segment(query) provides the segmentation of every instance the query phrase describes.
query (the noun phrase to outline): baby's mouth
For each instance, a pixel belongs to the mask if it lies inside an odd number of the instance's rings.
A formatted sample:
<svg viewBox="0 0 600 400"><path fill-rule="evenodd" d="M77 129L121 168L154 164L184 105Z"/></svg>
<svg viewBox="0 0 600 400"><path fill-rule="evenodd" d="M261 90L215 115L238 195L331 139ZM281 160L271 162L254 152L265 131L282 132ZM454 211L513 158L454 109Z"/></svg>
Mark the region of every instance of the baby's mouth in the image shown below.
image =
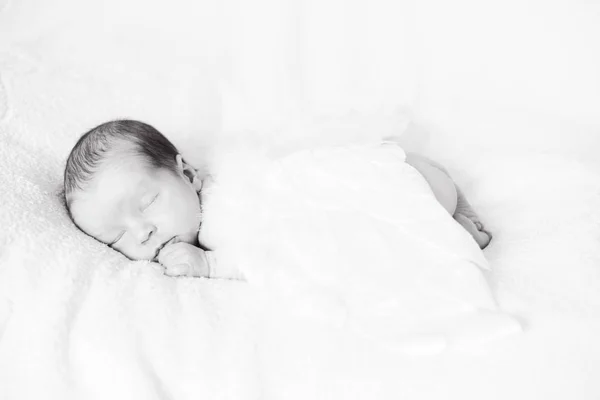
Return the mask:
<svg viewBox="0 0 600 400"><path fill-rule="evenodd" d="M166 242L161 245L158 247L152 260L154 261L158 261L158 256L161 250L168 245L179 242L178 241L177 236L174 236Z"/></svg>

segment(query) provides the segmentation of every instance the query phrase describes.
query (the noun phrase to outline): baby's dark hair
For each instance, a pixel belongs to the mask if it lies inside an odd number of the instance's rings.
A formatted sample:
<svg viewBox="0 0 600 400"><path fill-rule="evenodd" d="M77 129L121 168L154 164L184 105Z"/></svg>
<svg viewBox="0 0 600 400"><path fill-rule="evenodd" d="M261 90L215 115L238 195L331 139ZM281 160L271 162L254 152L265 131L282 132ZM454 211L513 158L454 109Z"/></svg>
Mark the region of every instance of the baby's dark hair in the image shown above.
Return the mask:
<svg viewBox="0 0 600 400"><path fill-rule="evenodd" d="M178 150L166 137L153 127L140 121L130 120L116 120L101 124L84 134L77 142L71 151L66 163L64 174L64 189L65 199L69 208L69 195L75 191L83 189L91 179L115 144L124 142L131 144L133 153L141 157L153 167L167 169L175 172L177 167L176 160Z"/></svg>

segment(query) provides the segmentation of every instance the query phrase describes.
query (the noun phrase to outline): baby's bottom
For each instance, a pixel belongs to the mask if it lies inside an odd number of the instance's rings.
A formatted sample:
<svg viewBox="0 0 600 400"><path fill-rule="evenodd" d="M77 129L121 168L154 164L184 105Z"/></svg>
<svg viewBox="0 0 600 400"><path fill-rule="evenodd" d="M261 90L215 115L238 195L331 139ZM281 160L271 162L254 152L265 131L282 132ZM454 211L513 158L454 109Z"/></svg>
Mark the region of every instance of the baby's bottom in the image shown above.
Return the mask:
<svg viewBox="0 0 600 400"><path fill-rule="evenodd" d="M454 182L445 168L439 164L423 156L412 153L407 154L406 162L416 168L426 179L440 204L447 210L460 225L470 233L479 246L483 249L490 243L492 236L485 228L475 211L466 199L462 191Z"/></svg>

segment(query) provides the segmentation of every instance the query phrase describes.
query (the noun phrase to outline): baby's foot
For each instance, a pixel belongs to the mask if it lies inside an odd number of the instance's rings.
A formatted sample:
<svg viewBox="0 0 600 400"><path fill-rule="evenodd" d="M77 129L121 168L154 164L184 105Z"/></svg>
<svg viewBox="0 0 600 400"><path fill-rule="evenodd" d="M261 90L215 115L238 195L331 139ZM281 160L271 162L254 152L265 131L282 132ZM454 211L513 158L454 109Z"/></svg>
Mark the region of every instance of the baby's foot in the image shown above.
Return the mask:
<svg viewBox="0 0 600 400"><path fill-rule="evenodd" d="M457 186L457 193L458 197L456 210L453 216L455 220L469 232L475 240L482 250L487 247L493 237L486 229L476 213L469 204L461 190Z"/></svg>
<svg viewBox="0 0 600 400"><path fill-rule="evenodd" d="M485 229L482 223L476 218L471 218L463 214L459 213L455 213L454 218L457 222L467 230L475 240L481 249L483 249L488 246L493 236L487 231Z"/></svg>

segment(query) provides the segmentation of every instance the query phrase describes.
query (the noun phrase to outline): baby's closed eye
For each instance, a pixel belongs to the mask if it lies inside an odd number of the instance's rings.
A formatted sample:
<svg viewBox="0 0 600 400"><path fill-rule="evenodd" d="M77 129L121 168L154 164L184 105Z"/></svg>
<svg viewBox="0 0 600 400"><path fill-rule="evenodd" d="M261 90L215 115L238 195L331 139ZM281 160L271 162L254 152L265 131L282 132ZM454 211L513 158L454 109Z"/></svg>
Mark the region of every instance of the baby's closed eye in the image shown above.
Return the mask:
<svg viewBox="0 0 600 400"><path fill-rule="evenodd" d="M111 247L117 243L123 236L125 233L125 231L121 231L116 237L116 238L109 243L109 247Z"/></svg>
<svg viewBox="0 0 600 400"><path fill-rule="evenodd" d="M144 197L142 200L141 210L143 211L145 210L153 204L157 199L159 195L157 192L156 194L145 196Z"/></svg>

